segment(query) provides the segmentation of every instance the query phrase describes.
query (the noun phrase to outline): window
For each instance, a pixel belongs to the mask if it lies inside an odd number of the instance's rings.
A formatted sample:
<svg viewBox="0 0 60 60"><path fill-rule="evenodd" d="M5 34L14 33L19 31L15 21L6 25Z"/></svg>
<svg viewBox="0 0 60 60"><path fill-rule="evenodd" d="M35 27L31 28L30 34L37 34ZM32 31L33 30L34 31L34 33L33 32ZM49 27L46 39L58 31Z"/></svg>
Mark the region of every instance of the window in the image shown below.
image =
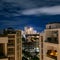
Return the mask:
<svg viewBox="0 0 60 60"><path fill-rule="evenodd" d="M16 41L13 40L8 40L8 43L12 43Z"/></svg>
<svg viewBox="0 0 60 60"><path fill-rule="evenodd" d="M15 57L9 57L9 60L15 60Z"/></svg>
<svg viewBox="0 0 60 60"><path fill-rule="evenodd" d="M57 51L55 50L47 50L47 53L46 53L48 57L52 58L57 60Z"/></svg>
<svg viewBox="0 0 60 60"><path fill-rule="evenodd" d="M8 53L9 55L14 54L15 54L15 49L13 48L8 48Z"/></svg>
<svg viewBox="0 0 60 60"><path fill-rule="evenodd" d="M8 48L8 51L14 51L14 48Z"/></svg>
<svg viewBox="0 0 60 60"><path fill-rule="evenodd" d="M4 48L3 44L0 44L0 57L5 55L4 54L3 52L4 52L3 46Z"/></svg>
<svg viewBox="0 0 60 60"><path fill-rule="evenodd" d="M8 38L15 38L15 35L9 35Z"/></svg>
<svg viewBox="0 0 60 60"><path fill-rule="evenodd" d="M8 40L8 45L13 45L14 46L15 45L15 41L13 40Z"/></svg>
<svg viewBox="0 0 60 60"><path fill-rule="evenodd" d="M58 39L54 37L46 37L48 38L44 41L46 42L58 44Z"/></svg>
<svg viewBox="0 0 60 60"><path fill-rule="evenodd" d="M17 41L17 43L21 43L21 39L18 38Z"/></svg>
<svg viewBox="0 0 60 60"><path fill-rule="evenodd" d="M49 26L49 29L51 29L51 26Z"/></svg>

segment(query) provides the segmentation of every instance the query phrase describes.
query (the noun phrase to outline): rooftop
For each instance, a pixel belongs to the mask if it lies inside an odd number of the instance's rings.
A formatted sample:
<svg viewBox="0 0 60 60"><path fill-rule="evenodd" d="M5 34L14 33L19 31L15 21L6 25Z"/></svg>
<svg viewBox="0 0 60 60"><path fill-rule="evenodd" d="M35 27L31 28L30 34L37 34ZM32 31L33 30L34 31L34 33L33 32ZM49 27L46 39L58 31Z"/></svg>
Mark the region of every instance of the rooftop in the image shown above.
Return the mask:
<svg viewBox="0 0 60 60"><path fill-rule="evenodd" d="M39 36L39 34L26 34L26 36Z"/></svg>
<svg viewBox="0 0 60 60"><path fill-rule="evenodd" d="M50 23L46 23L49 24L60 24L60 22L48 22Z"/></svg>

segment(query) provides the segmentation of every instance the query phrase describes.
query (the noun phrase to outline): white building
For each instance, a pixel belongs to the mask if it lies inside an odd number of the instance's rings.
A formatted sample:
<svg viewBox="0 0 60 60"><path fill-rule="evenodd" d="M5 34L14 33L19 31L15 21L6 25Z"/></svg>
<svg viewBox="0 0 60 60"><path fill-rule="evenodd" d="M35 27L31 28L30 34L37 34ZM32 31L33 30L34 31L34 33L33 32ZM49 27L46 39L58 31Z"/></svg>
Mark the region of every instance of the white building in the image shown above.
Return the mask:
<svg viewBox="0 0 60 60"><path fill-rule="evenodd" d="M44 30L43 39L43 60L60 60L60 23L50 23L46 25L46 29Z"/></svg>

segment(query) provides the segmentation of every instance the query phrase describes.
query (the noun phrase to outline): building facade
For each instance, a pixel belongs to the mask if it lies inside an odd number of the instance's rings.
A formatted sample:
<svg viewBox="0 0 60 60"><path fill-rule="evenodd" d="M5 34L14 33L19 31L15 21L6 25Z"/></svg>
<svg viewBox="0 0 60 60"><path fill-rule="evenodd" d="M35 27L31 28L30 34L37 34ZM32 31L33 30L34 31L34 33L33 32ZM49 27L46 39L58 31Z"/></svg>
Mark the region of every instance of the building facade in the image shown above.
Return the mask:
<svg viewBox="0 0 60 60"><path fill-rule="evenodd" d="M21 31L16 31L15 35L14 33L8 34L8 56L9 60L22 60L22 44L21 35Z"/></svg>
<svg viewBox="0 0 60 60"><path fill-rule="evenodd" d="M43 60L60 60L60 23L50 23L46 25L46 29L44 30L43 41L44 39L43 44Z"/></svg>
<svg viewBox="0 0 60 60"><path fill-rule="evenodd" d="M7 57L8 60L22 60L22 38L21 31L19 30L14 31L14 30L10 28L6 30L4 30L4 35L7 35L6 38L7 36L7 40L5 37L5 40L3 36L2 40L0 36L0 40L1 42L0 43L5 43L3 45L5 44L5 50L6 52L5 53ZM2 44L0 44L0 45L1 45Z"/></svg>

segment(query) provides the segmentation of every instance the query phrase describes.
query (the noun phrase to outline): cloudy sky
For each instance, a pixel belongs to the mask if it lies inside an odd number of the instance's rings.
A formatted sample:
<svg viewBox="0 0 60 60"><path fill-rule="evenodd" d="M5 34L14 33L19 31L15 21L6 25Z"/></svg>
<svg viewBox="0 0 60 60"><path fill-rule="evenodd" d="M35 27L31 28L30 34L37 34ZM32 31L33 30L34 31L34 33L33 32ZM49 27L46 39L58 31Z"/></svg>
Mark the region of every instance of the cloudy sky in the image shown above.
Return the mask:
<svg viewBox="0 0 60 60"><path fill-rule="evenodd" d="M60 0L0 0L0 29L9 28L7 27L12 27L18 29L23 29L25 25L26 26L32 26L35 30L40 31L42 31L45 27L46 24L50 22L60 22Z"/></svg>

